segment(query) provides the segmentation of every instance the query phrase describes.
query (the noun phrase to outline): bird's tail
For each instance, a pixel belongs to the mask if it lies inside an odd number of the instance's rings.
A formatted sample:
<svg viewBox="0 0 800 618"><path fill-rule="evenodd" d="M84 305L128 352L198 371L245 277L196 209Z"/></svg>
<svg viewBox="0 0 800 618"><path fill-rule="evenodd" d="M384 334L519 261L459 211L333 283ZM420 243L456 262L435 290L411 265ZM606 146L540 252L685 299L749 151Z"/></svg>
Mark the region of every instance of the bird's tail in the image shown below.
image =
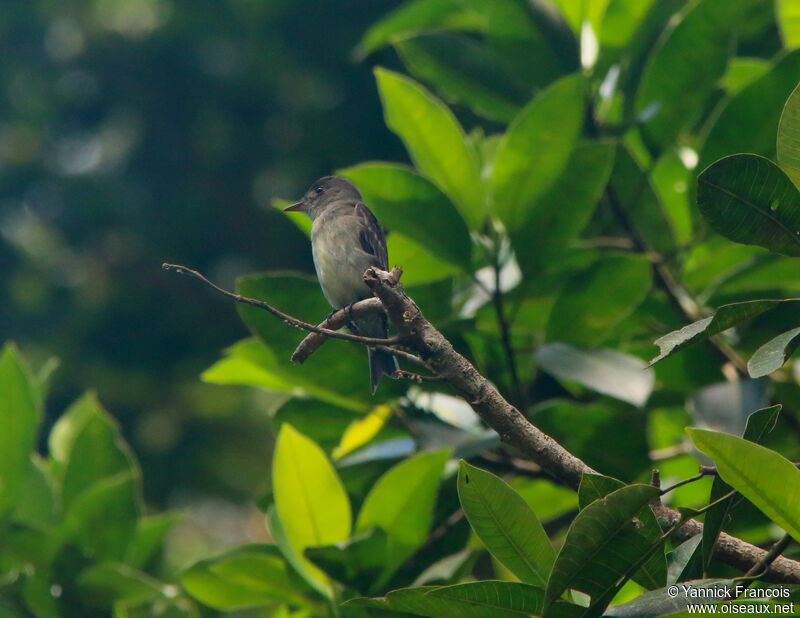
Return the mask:
<svg viewBox="0 0 800 618"><path fill-rule="evenodd" d="M381 376L386 375L392 378L397 378L393 373L399 369L396 357L390 353L383 350L378 350L368 349L370 371L371 387L372 394L375 393Z"/></svg>
<svg viewBox="0 0 800 618"><path fill-rule="evenodd" d="M372 395L376 390L380 378L385 375L391 378L396 378L395 372L399 369L396 357L388 352L381 350L368 349L371 385ZM385 315L375 315L360 318L349 325L352 331L361 335L376 338L387 338L387 323Z"/></svg>

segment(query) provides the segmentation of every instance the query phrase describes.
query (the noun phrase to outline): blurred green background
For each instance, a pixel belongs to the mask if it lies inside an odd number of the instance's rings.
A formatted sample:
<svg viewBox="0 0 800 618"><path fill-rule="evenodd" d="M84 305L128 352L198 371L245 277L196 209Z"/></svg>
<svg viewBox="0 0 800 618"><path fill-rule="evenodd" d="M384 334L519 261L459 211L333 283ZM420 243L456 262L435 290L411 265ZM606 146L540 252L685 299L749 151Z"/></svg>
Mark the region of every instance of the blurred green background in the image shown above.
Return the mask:
<svg viewBox="0 0 800 618"><path fill-rule="evenodd" d="M4 3L0 21L0 340L15 339L35 366L51 355L61 360L48 404L49 422L85 389L92 387L119 420L143 463L147 500L163 507L187 493L208 492L236 500L253 494L267 476L266 417L245 391L201 384L197 376L217 358L221 349L247 334L230 303L159 269L164 260L192 265L230 288L236 275L279 267L313 271L308 243L290 222L268 206L273 196L298 197L315 178L367 158L405 159L400 143L385 128L370 63L395 64L391 52L376 54L369 63L353 61L353 49L369 25L400 3L391 1L359 2L96 0L80 2L41 1Z"/></svg>

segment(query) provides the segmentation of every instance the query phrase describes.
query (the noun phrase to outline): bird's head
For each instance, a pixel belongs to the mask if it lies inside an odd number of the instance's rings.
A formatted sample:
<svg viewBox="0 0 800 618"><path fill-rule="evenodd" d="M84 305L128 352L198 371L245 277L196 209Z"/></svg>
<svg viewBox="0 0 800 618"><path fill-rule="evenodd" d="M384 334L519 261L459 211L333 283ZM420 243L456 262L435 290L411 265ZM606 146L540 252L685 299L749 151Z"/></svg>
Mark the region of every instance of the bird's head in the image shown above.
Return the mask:
<svg viewBox="0 0 800 618"><path fill-rule="evenodd" d="M297 211L304 212L313 220L323 212L330 205L341 200L348 201L361 201L362 197L355 185L346 179L334 176L328 176L319 179L312 184L300 201L284 209L286 211Z"/></svg>

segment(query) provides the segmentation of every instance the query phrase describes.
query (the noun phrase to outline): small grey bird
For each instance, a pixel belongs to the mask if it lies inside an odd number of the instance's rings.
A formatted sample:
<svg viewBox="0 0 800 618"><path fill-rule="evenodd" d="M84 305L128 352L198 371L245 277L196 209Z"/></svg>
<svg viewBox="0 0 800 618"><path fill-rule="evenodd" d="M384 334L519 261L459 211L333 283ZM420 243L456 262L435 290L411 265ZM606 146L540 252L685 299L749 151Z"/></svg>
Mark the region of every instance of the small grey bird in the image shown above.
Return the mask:
<svg viewBox="0 0 800 618"><path fill-rule="evenodd" d="M306 213L312 221L311 240L315 269L324 295L333 308L340 309L372 295L362 276L368 268L375 267L385 270L389 267L385 235L376 217L364 203L359 191L349 180L329 175L314 182L301 200L285 209L287 211L300 211ZM398 368L396 357L384 351L368 349L372 394L375 390L382 374L391 377ZM374 338L387 338L386 316L381 313L353 320L348 326L355 334Z"/></svg>

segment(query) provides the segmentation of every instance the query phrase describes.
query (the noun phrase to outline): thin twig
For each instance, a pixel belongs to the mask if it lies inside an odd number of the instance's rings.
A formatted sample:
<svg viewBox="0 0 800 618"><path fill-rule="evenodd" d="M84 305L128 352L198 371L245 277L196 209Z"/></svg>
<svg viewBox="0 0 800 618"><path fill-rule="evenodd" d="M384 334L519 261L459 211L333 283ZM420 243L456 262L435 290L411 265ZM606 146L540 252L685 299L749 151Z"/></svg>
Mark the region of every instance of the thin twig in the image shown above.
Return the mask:
<svg viewBox="0 0 800 618"><path fill-rule="evenodd" d="M275 308L263 301L242 296L226 290L214 284L197 271L181 265L165 263L161 266L165 270L189 276L202 282L216 291L240 303L251 305L267 311L290 325L297 328L329 337L358 343L369 346L389 346L398 344L402 342L402 338L398 337L384 338L371 338L327 329L302 321Z"/></svg>
<svg viewBox="0 0 800 618"><path fill-rule="evenodd" d="M707 471L710 466L701 466L698 474L697 475L674 484L675 485L670 486L665 489L661 490L660 495L664 495L680 487L697 481L707 476L713 474Z"/></svg>
<svg viewBox="0 0 800 618"><path fill-rule="evenodd" d="M441 382L445 380L439 376L431 376L419 374L400 369L396 369L392 375L398 378L403 378L420 383L425 382Z"/></svg>

